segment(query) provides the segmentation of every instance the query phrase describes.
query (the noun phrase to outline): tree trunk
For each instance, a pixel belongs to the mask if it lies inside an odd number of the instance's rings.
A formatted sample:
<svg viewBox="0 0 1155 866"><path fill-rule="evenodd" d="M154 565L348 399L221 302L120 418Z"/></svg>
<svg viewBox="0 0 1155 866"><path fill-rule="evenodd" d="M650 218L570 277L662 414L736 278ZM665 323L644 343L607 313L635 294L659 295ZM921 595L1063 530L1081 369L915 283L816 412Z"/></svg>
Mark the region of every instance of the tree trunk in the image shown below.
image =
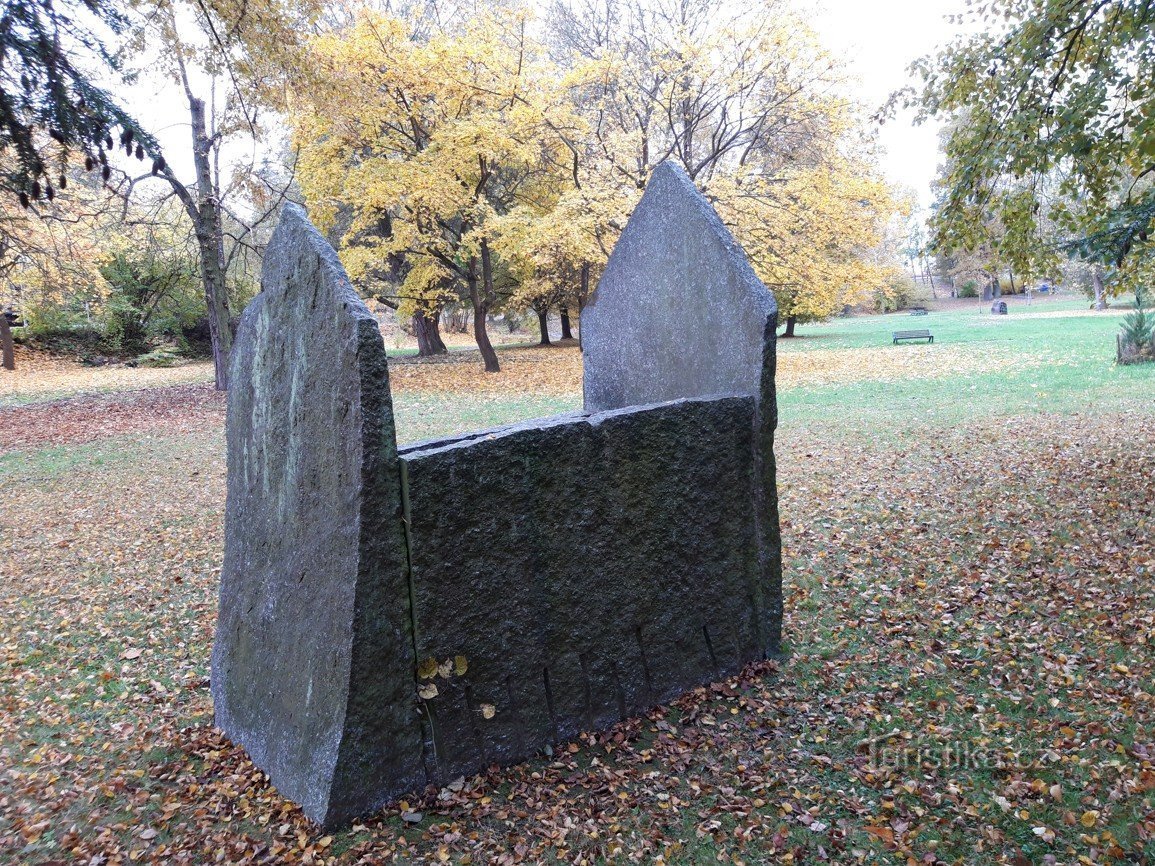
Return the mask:
<svg viewBox="0 0 1155 866"><path fill-rule="evenodd" d="M546 346L552 345L551 344L548 328L548 308L536 310L537 313L540 335L539 345Z"/></svg>
<svg viewBox="0 0 1155 866"><path fill-rule="evenodd" d="M1008 273L1010 285L1010 292L1012 295L1017 293L1016 287L1013 274L1013 270L1008 270Z"/></svg>
<svg viewBox="0 0 1155 866"><path fill-rule="evenodd" d="M782 336L786 338L791 338L795 336L796 316L788 316L786 320L786 328Z"/></svg>
<svg viewBox="0 0 1155 866"><path fill-rule="evenodd" d="M447 353L447 349L439 333L439 315L428 315L422 311L417 311L412 318L413 331L418 344L418 356L425 357Z"/></svg>
<svg viewBox="0 0 1155 866"><path fill-rule="evenodd" d="M474 319L474 336L485 365L485 372L501 372L498 358L487 333L486 320L491 297L492 283L492 267L491 256L487 241L483 239L480 244L482 261L482 285L479 285L476 257L470 259L467 281Z"/></svg>
<svg viewBox="0 0 1155 866"><path fill-rule="evenodd" d="M1093 309L1101 311L1107 309L1105 294L1105 290L1100 270L1098 266L1093 266L1091 275L1094 292L1094 300Z"/></svg>
<svg viewBox="0 0 1155 866"><path fill-rule="evenodd" d="M568 313L568 307L560 307L561 340L572 340L573 338L570 319Z"/></svg>
<svg viewBox="0 0 1155 866"><path fill-rule="evenodd" d="M4 312L0 311L0 352L2 352L2 368L9 370L15 370L15 359L13 338L7 316Z"/></svg>
<svg viewBox="0 0 1155 866"><path fill-rule="evenodd" d="M193 159L197 180L197 218L194 225L199 250L204 294L206 302L217 390L228 390L228 368L233 336L226 281L222 217L218 199L219 192L213 184L210 158L212 143L207 132L204 101L190 96L189 100L193 143Z"/></svg>

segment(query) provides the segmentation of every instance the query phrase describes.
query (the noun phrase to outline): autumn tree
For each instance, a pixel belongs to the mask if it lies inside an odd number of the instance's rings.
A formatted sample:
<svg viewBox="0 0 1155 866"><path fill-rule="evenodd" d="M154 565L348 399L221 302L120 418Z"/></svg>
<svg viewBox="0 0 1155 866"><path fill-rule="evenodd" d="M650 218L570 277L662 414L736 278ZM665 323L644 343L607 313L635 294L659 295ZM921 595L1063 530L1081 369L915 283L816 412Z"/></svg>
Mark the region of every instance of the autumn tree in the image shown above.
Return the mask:
<svg viewBox="0 0 1155 866"><path fill-rule="evenodd" d="M105 345L136 350L163 330L178 341L203 318L203 306L197 293L190 293L188 275L196 265L195 245L185 242L185 223L173 209L144 199L118 203L111 199L99 176L76 168L70 170L69 183L49 201L42 199L23 209L15 199L0 198L0 309L16 310L31 332L48 335L79 331L95 336L98 331ZM133 300L134 288L116 277L124 268L108 268L119 259L125 266L149 262L154 275L165 269L180 280L169 280L162 297L154 293ZM171 289L180 284L179 298ZM179 301L179 315L172 315Z"/></svg>
<svg viewBox="0 0 1155 866"><path fill-rule="evenodd" d="M404 311L420 319L438 315L449 291L460 291L472 306L474 335L488 372L500 370L486 327L487 316L500 302L498 282L501 219L520 207L540 207L544 175L566 161L568 118L563 104L552 98L540 48L528 34L525 14L515 10L490 10L471 19L467 29L436 32L425 39L411 21L382 13L362 12L352 26L316 39L311 60L320 69L325 83L293 105L294 140L300 149L300 178L316 221L328 228L345 207L352 212L340 253L352 277L369 293L379 293L372 281L382 279L382 264L399 255L403 263L396 295Z"/></svg>
<svg viewBox="0 0 1155 866"><path fill-rule="evenodd" d="M500 221L498 234L500 254L510 262L516 279L516 287L508 303L515 308L532 309L538 317L542 344L549 344L547 317L550 309L557 308L561 317L562 339L572 339L571 310L579 316L603 270L614 242L629 213L619 211L624 198L592 181L584 185L575 184L571 178L554 175L555 196L546 198L544 207L520 206Z"/></svg>
<svg viewBox="0 0 1155 866"><path fill-rule="evenodd" d="M1150 253L1148 236L1155 211L1155 82L1148 72L1155 55L1155 41L1149 0L1105 0L1084 3L1061 0L995 0L973 8L974 35L960 38L936 55L922 59L912 68L920 84L896 96L895 101L918 107L922 116L954 121L944 148L950 168L935 228L937 245L964 250L984 234L984 225L996 218L1004 232L996 244L1002 256L1022 275L1052 272L1060 252L1090 261L1139 268ZM1048 221L1058 226L1065 237L1056 242L1047 232ZM1051 184L1056 194L1047 195L1042 187Z"/></svg>
<svg viewBox="0 0 1155 866"><path fill-rule="evenodd" d="M868 253L877 247L896 205L873 165L860 118L839 92L843 87L838 67L789 4L776 0L740 10L722 2L559 0L550 12L555 54L570 67L576 104L589 125L589 145L579 178L583 184L617 194L620 212L629 213L654 166L666 159L678 160L716 206L746 250L759 276L775 291L788 337L798 323L826 318L868 292L885 276ZM604 208L603 235L612 235L614 208Z"/></svg>
<svg viewBox="0 0 1155 866"><path fill-rule="evenodd" d="M323 83L294 104L293 121L304 187L316 219L329 229L340 224L343 260L364 291L378 296L392 294L405 315L434 316L456 291L470 299L478 344L490 370L498 366L484 330L485 315L501 300L537 312L542 329L550 308L580 311L655 166L667 158L681 162L742 239L759 274L778 292L789 335L797 322L827 317L883 279L876 252L895 206L885 185L878 179L857 113L839 95L837 67L784 1L736 12L727 5L670 0L657 3L585 1L551 7L544 46L531 39L524 12L482 13L465 28L437 27L424 31L409 20L370 12L313 43L314 61ZM508 299L496 291L493 276L499 268L513 277Z"/></svg>
<svg viewBox="0 0 1155 866"><path fill-rule="evenodd" d="M100 1L54 4L39 2L6 5L0 24L0 144L10 147L16 158L6 161L4 177L26 207L41 198L50 202L68 181L67 160L74 152L83 157L86 168L127 201L141 181L160 176L182 204L196 236L218 387L225 388L231 336L228 272L238 249L251 249L254 229L267 221L286 188L270 208L253 210L259 196L249 195L244 207L229 209L230 187L251 189L254 165L230 173L221 166L221 147L240 131L259 138L258 105L282 105L286 71L292 69L300 29L320 8L313 0L207 0L190 3L154 0L122 7ZM160 153L156 143L103 88L94 86L83 70L95 60L116 72L135 46L150 64L179 84L188 102L195 180L182 180ZM196 93L198 80L215 92L221 81L220 112L215 99ZM113 50L97 32L122 41ZM145 172L135 172L132 159L145 161Z"/></svg>
<svg viewBox="0 0 1155 866"><path fill-rule="evenodd" d="M105 44L105 34L115 37L126 29L128 18L116 4L94 0L83 2L34 0L5 4L0 17L0 153L0 185L26 209L33 209L29 217L13 213L7 201L0 216L0 275L10 284L15 271L40 264L51 268L48 247L58 247L60 223L39 224L40 201L51 215L55 210L51 203L68 183L70 166L77 158L109 179L108 156L118 145L141 159L151 159L154 168L164 164L154 141L106 89L94 81L92 62L109 72L119 71L118 57ZM6 317L0 326L5 368L14 369L12 338Z"/></svg>
<svg viewBox="0 0 1155 866"><path fill-rule="evenodd" d="M51 201L46 198L31 202L26 209L16 199L0 197L0 301L24 309L35 310L71 296L84 296L95 280L101 254L101 239L116 239L122 227L121 212L108 206L108 197L99 175L85 171L80 167L70 167L67 172L65 188L58 190ZM0 162L10 156L2 153Z"/></svg>
<svg viewBox="0 0 1155 866"><path fill-rule="evenodd" d="M33 315L47 310L64 295L90 302L99 300L98 269L100 252L97 237L105 229L104 212L90 181L87 185L73 174L72 182L51 199L31 200L26 208L14 197L0 195L0 315L10 310L26 322ZM7 370L16 368L11 334L6 317L0 324L0 347Z"/></svg>
<svg viewBox="0 0 1155 866"><path fill-rule="evenodd" d="M139 54L179 89L188 108L193 178L183 178L163 159L144 174L134 174L129 166L114 185L121 198L130 199L140 185L158 176L181 205L196 238L201 282L206 303L217 389L227 389L228 364L232 341L233 307L230 301L230 262L250 246L258 228L268 224L291 188L287 178L271 185L268 173L259 171L258 144L268 133L265 114L284 105L284 94L301 45L300 30L317 14L318 5L308 0L210 0L188 4L179 0L150 0L135 7L139 14L133 42ZM222 161L222 149L246 139L251 146L249 160Z"/></svg>

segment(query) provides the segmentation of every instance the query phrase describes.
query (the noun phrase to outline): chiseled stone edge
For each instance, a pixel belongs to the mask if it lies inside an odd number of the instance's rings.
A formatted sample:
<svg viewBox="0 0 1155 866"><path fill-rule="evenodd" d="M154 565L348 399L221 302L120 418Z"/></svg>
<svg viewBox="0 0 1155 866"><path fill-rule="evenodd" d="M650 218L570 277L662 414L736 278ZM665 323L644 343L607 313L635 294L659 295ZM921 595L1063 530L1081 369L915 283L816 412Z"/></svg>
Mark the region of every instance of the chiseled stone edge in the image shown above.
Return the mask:
<svg viewBox="0 0 1155 866"><path fill-rule="evenodd" d="M326 826L339 825L427 782L421 760L422 736L413 693L415 665L409 613L407 555L401 523L401 495L386 354L376 321L351 286L331 246L320 235L299 206L286 205L267 253L262 275L263 290L244 311L233 349L229 415L253 408L250 384L256 335L267 304L276 301L275 282L289 278L280 271L307 254L315 255L321 275L330 279L334 306L317 314L347 316L355 333L361 420L361 478L349 482L361 485L358 524L359 547L351 610L342 705L336 709L330 745L305 768L270 767L269 727L254 727L252 708L230 705L225 679L233 638L222 635L226 621L235 625L237 615L222 604L213 654L212 689L218 726L247 751L255 764L268 772L283 795L299 803L308 818ZM249 580L244 564L226 554L220 596L225 600L228 582ZM230 497L234 499L245 491L241 479L230 478ZM232 520L232 509L226 509L226 520Z"/></svg>

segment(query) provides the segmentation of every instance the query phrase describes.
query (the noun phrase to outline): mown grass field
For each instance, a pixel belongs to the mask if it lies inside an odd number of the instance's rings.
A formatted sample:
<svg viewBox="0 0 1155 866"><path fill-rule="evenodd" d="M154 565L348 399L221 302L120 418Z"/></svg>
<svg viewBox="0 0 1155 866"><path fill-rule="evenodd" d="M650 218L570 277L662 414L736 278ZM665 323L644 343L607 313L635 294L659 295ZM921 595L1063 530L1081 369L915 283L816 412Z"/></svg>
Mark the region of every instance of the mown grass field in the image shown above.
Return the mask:
<svg viewBox="0 0 1155 866"><path fill-rule="evenodd" d="M1155 552L1151 545L1155 442L1155 369L1114 367L1114 335L1121 313L1088 314L1081 300L1018 305L998 320L972 306L920 316L860 317L800 328L800 338L779 342L779 471L785 563L787 654L634 720L517 767L498 769L404 804L423 816L412 825L393 807L340 833L322 834L285 803L237 749L213 733L207 681L221 543L223 403L203 385L208 369L145 377L59 368L48 386L30 371L0 384L0 807L0 860L11 862L528 863L1155 863ZM392 370L400 439L416 439L580 407L580 356L573 347L503 350L505 373L486 377L468 353L432 364L398 359ZM931 327L934 346L890 346L890 330Z"/></svg>

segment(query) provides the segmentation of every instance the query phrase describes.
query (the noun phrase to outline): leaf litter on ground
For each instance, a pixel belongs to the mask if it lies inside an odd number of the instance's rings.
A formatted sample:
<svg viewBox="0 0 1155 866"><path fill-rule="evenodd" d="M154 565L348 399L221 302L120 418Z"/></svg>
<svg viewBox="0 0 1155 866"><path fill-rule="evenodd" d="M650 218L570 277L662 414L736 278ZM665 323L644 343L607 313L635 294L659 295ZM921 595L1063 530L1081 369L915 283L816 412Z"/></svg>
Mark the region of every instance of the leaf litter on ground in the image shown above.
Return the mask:
<svg viewBox="0 0 1155 866"><path fill-rule="evenodd" d="M207 666L215 614L224 482L218 403L214 421L170 430L165 401L130 395L135 420L115 436L93 440L80 416L59 415L68 432L44 441L79 441L90 461L5 474L0 509L0 612L0 854L21 862L322 863L764 863L768 862L1035 863L1151 862L1155 854L1155 602L1151 537L1155 482L1142 461L1155 451L1152 417L1108 413L984 418L947 430L917 427L880 439L797 423L782 427L778 444L785 571L787 653L604 732L557 744L553 754L416 794L338 833L322 833L277 794L261 771L212 728Z"/></svg>

